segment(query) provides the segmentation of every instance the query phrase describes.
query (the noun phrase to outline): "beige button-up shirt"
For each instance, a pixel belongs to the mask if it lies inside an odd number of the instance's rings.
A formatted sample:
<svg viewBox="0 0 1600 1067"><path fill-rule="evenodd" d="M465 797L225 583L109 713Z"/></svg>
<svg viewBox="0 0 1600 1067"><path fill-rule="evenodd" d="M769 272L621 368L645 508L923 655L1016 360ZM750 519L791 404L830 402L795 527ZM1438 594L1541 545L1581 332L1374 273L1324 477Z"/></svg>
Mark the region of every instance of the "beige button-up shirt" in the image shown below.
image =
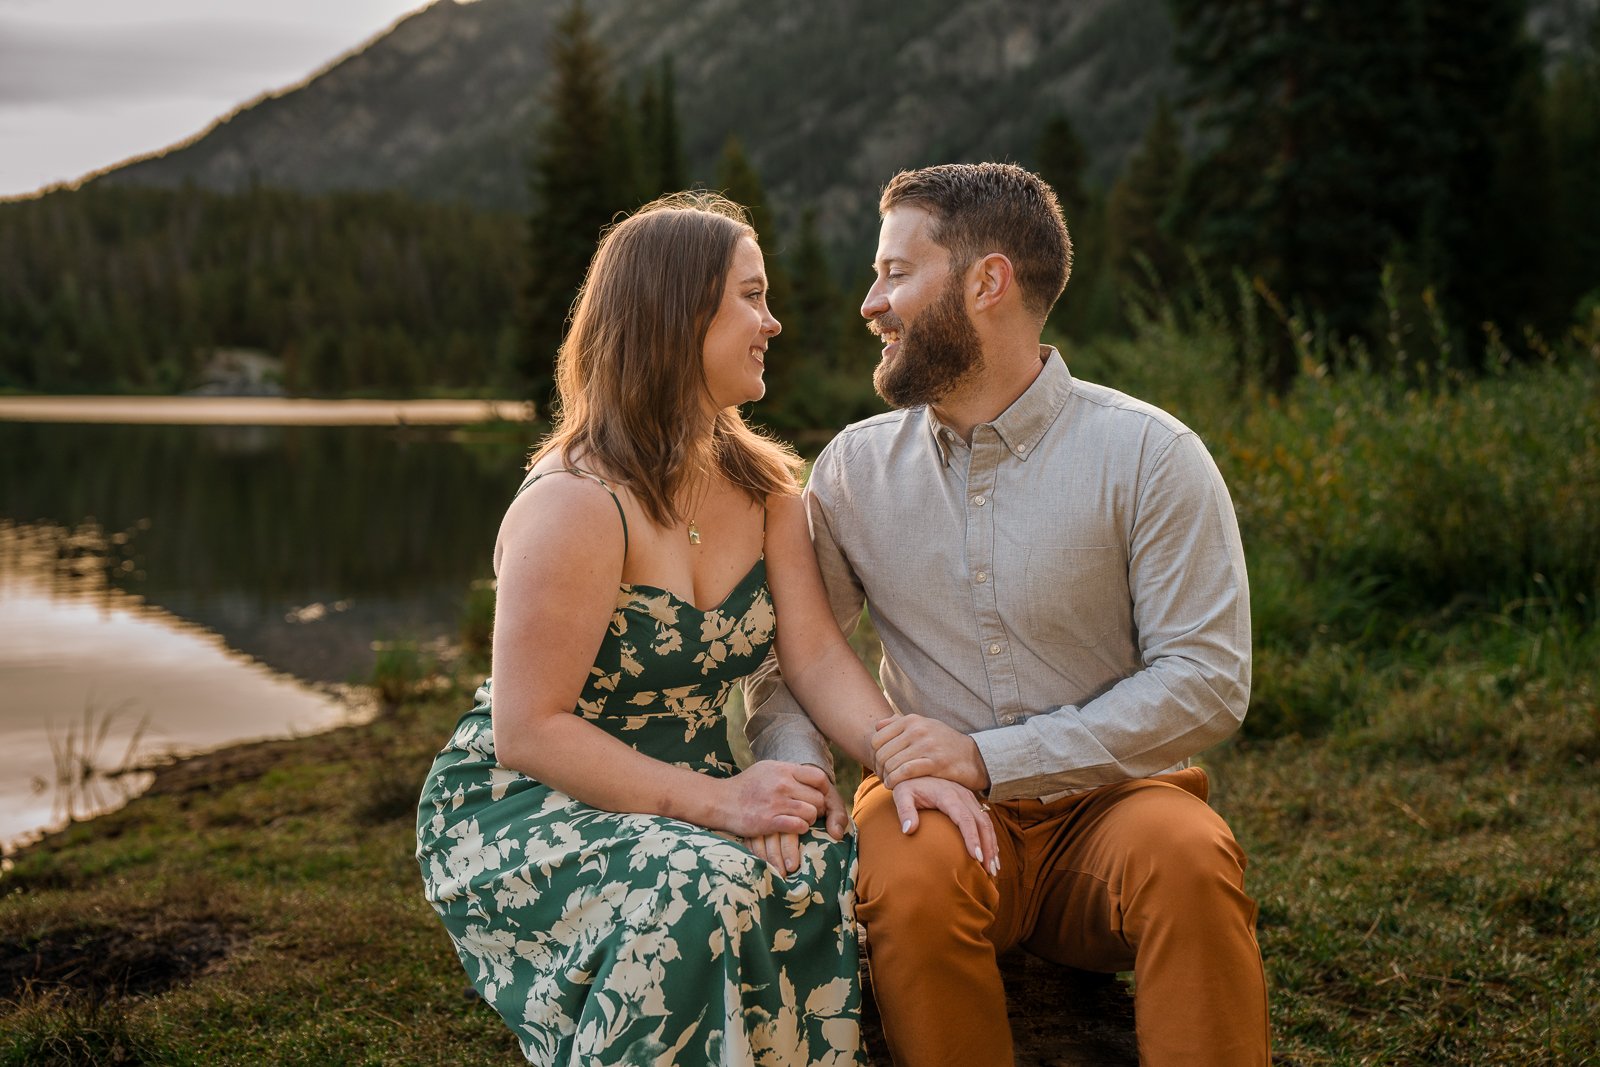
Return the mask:
<svg viewBox="0 0 1600 1067"><path fill-rule="evenodd" d="M895 710L937 718L974 737L988 768L993 799L1046 798L1172 770L1236 730L1245 713L1250 687L1250 618L1245 564L1232 502L1214 462L1194 433L1165 412L1108 388L1076 380L1053 348L1041 347L1042 371L1028 390L999 417L974 429L970 446L923 407L883 414L845 428L817 458L806 493L812 536L835 617L847 631L856 625L864 600L883 642L881 683ZM750 742L759 757L831 765L825 743L784 686L772 660L746 684Z"/></svg>

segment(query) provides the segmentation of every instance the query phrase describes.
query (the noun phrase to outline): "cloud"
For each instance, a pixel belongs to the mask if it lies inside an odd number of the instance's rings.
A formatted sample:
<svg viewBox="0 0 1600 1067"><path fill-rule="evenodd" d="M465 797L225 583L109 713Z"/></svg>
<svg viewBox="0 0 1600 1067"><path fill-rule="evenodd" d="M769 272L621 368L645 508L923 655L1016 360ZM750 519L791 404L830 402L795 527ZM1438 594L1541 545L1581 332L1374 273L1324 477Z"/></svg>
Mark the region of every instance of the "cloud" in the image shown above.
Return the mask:
<svg viewBox="0 0 1600 1067"><path fill-rule="evenodd" d="M417 0L274 0L270 5L203 0L0 0L0 197L30 192L49 182L72 179L135 154L155 150L200 131L218 117L264 93L294 85L420 5Z"/></svg>
<svg viewBox="0 0 1600 1067"><path fill-rule="evenodd" d="M350 41L324 27L288 25L272 22L181 19L126 25L62 25L14 15L15 4L0 8L0 107L91 102L193 98L242 100L300 79L348 46Z"/></svg>
<svg viewBox="0 0 1600 1067"><path fill-rule="evenodd" d="M199 131L223 105L185 100L135 100L125 102L97 101L90 104L55 104L0 108L0 177L0 197L29 193L50 183L74 181L97 169L183 139Z"/></svg>

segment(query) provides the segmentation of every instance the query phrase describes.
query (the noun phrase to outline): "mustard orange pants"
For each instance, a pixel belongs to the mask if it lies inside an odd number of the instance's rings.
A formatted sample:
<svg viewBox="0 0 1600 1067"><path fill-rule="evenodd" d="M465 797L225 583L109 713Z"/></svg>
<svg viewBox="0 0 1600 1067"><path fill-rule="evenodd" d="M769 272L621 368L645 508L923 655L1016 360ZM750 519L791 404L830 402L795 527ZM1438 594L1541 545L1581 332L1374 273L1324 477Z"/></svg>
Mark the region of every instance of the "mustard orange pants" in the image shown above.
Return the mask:
<svg viewBox="0 0 1600 1067"><path fill-rule="evenodd" d="M1224 821L1205 802L1209 786L1203 770L1193 768L1164 776L1122 782L1047 803L1031 800L990 802L1002 863L994 879L966 851L955 825L939 812L924 811L913 834L903 834L890 792L875 775L866 777L856 795L853 817L859 829L858 918L865 926L872 983L895 1067L1013 1065L1013 1049L997 955L1019 944L1048 960L1095 972L1134 971L1136 1027L1141 1067L1264 1067L1269 1061L1267 998L1261 957L1254 933L1256 906L1243 890L1245 857ZM1048 1013L1053 1005L1036 1004L1029 1009Z"/></svg>

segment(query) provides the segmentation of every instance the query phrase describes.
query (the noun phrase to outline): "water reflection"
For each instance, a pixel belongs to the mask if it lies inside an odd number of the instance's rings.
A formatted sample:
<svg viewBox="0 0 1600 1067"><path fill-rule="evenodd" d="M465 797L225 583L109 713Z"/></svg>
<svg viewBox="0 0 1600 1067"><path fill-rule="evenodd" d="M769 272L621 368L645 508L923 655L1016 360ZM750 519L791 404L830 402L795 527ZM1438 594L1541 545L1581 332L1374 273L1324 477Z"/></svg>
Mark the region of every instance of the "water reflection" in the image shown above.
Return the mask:
<svg viewBox="0 0 1600 1067"><path fill-rule="evenodd" d="M323 681L363 680L371 670L373 638L425 638L453 628L469 582L487 576L495 529L523 462L528 429L407 430L365 427L227 427L0 424L0 517L27 524L54 524L105 539L60 564L65 569L102 566L109 585L222 634L233 647L302 678Z"/></svg>
<svg viewBox="0 0 1600 1067"><path fill-rule="evenodd" d="M495 527L520 470L528 431L409 431L384 428L94 426L0 423L0 839L116 804L146 783L137 775L115 773L160 752L196 750L239 739L323 730L350 713L327 693L331 684L367 678L374 640L428 639L454 631L467 586L486 575Z"/></svg>

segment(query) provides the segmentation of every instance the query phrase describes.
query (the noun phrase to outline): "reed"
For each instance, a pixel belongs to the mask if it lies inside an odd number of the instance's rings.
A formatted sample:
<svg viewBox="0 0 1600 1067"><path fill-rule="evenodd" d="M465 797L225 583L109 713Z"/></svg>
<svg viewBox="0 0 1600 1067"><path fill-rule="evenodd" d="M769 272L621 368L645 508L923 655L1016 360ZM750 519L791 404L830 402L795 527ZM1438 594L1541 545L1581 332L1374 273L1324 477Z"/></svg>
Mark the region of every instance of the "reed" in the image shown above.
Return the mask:
<svg viewBox="0 0 1600 1067"><path fill-rule="evenodd" d="M143 715L130 733L120 758L111 759L105 751L113 727L133 706L133 701L124 701L110 708L99 707L91 696L84 706L81 719L58 730L52 725L47 732L54 770L53 781L44 786L53 789L53 813L55 821L72 822L98 814L127 801L137 790L127 781L128 776L146 770L136 761L151 719L148 712Z"/></svg>

